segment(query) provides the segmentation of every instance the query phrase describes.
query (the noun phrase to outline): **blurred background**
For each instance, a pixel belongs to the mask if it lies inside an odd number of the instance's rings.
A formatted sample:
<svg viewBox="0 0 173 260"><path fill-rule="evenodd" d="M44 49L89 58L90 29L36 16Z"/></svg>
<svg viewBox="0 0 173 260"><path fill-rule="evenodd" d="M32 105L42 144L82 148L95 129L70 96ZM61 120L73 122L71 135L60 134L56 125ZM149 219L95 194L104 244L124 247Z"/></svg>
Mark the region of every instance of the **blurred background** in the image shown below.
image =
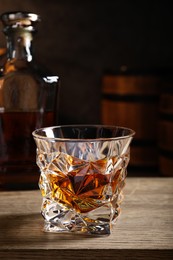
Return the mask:
<svg viewBox="0 0 173 260"><path fill-rule="evenodd" d="M153 176L164 175L173 176L173 139L172 135L173 127L173 89L172 85L173 53L173 5L171 0L144 1L126 0L85 0L81 1L73 0L51 0L47 1L35 0L0 0L0 9L1 13L9 11L26 11L38 13L41 17L41 22L38 26L38 32L34 40L34 52L36 59L61 78L61 84L59 114L59 124L96 124L101 123L122 125L133 128L136 132L136 137L133 142L130 169L131 174L137 174ZM5 47L6 42L2 31L2 27L0 23L0 48Z"/></svg>

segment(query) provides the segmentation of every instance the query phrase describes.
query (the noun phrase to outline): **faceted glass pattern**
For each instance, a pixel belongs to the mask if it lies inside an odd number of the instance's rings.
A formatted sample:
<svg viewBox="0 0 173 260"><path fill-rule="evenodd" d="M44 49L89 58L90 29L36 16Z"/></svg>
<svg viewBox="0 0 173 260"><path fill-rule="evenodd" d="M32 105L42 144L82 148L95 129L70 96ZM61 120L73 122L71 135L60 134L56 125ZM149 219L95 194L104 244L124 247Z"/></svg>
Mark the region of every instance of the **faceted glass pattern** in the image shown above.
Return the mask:
<svg viewBox="0 0 173 260"><path fill-rule="evenodd" d="M122 189L125 183L126 170L129 160L129 146L134 132L126 128L99 126L64 126L60 127L47 128L36 130L33 134L37 147L37 165L39 166L41 173L39 182L39 186L43 197L43 201L41 209L42 214L45 220L44 230L52 232L76 232L80 233L101 235L110 234L111 226L116 220L120 212L120 205L122 198Z"/></svg>

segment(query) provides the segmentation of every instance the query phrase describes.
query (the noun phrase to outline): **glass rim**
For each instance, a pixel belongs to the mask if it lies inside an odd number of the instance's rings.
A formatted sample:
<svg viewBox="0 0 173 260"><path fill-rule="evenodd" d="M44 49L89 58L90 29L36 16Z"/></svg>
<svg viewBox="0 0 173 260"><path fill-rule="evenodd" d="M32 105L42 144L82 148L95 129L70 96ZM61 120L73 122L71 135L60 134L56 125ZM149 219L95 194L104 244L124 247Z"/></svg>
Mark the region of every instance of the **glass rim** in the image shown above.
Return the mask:
<svg viewBox="0 0 173 260"><path fill-rule="evenodd" d="M61 125L45 127L37 129L35 129L32 133L32 134L35 139L39 139L52 141L67 142L89 142L108 141L114 141L128 138L132 137L131 138L135 135L135 131L130 128L121 126L112 125L94 124L70 124L68 125ZM87 138L76 138L58 137L51 137L43 136L40 134L38 134L38 132L50 129L55 129L66 128L68 127L79 127L94 128L99 128L116 129L129 131L129 134L124 135L120 136L110 137L105 137Z"/></svg>

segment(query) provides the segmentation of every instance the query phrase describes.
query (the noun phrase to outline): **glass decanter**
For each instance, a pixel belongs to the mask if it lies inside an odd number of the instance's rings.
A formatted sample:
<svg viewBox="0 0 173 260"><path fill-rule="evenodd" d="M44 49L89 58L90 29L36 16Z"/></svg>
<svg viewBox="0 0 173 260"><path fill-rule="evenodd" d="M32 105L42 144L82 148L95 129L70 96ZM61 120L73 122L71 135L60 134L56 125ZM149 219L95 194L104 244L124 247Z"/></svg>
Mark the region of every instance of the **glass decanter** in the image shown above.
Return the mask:
<svg viewBox="0 0 173 260"><path fill-rule="evenodd" d="M35 165L35 145L32 136L32 131L38 128L48 126L55 125L57 120L58 106L59 77L48 73L36 65L32 53L32 44L33 36L36 31L36 26L40 19L39 15L25 12L14 12L12 13L5 13L1 15L1 19L4 26L4 31L7 41L7 56L3 65L0 70L0 190L19 189L25 189L36 188L38 183L39 173L38 169Z"/></svg>

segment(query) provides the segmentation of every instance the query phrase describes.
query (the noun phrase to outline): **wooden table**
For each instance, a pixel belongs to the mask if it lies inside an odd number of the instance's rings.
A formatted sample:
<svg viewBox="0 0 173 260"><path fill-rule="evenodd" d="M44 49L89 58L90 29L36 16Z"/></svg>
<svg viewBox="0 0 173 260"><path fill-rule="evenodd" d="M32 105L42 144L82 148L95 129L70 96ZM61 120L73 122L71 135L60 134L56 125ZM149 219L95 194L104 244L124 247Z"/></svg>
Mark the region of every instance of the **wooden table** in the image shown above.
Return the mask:
<svg viewBox="0 0 173 260"><path fill-rule="evenodd" d="M80 235L75 235L44 233L42 230L43 220L40 214L41 196L39 191L0 192L0 259L87 259L127 259L173 259L173 178L127 178L126 186L124 190L125 197L122 206L122 212L115 226L111 235L106 237L84 237Z"/></svg>

